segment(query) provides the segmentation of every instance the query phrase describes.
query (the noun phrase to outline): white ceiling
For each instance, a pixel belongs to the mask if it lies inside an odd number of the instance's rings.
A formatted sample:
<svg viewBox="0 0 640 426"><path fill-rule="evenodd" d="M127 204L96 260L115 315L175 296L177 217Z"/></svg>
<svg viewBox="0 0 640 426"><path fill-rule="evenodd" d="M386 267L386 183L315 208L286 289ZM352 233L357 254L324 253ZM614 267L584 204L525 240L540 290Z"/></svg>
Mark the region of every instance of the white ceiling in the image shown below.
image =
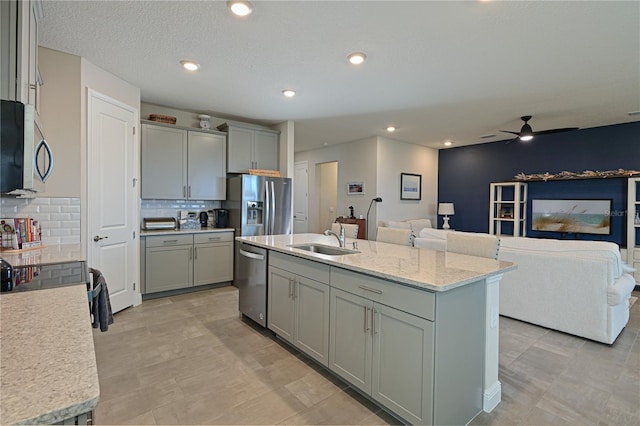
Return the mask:
<svg viewBox="0 0 640 426"><path fill-rule="evenodd" d="M80 56L140 88L142 101L229 118L243 118L269 123L294 120L296 151L379 135L440 149L447 138L457 146L509 138L500 129L519 131L521 115L534 115L530 123L534 131L560 127L592 127L640 120L626 113L640 110L640 2L586 1L443 1L254 1L254 13L242 19L230 14L224 1L44 1L40 45ZM369 59L357 68L347 62L347 54L364 50ZM199 71L190 74L179 67L180 59L193 59L202 65ZM292 87L299 94L294 98L284 98L280 91ZM393 123L399 130L388 135L383 128ZM498 135L487 139L478 138L488 134Z"/></svg>

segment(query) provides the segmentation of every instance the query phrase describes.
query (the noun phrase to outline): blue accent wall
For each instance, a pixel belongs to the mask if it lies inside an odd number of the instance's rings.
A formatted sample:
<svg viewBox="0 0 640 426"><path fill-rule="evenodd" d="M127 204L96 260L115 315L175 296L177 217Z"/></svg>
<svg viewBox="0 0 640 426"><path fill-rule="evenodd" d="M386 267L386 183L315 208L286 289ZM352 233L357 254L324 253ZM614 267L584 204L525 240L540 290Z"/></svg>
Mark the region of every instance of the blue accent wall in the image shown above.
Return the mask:
<svg viewBox="0 0 640 426"><path fill-rule="evenodd" d="M517 173L558 173L564 171L577 172L587 170L601 171L621 168L626 169L640 170L640 122L636 122L539 136L528 142L510 140L439 150L438 202L454 202L456 214L450 218L451 227L457 230L475 232L489 232L489 184L493 182L512 181ZM535 198L613 199L613 211L626 211L626 179L619 178L537 182L528 182L528 201ZM577 236L584 239L596 239L612 241L625 246L626 219L625 215L612 215L612 232L611 236ZM575 235L563 235L551 233L536 233L535 236L575 238ZM531 218L531 204L529 201L527 218ZM527 235L533 236L529 222ZM443 223L439 216L438 227Z"/></svg>

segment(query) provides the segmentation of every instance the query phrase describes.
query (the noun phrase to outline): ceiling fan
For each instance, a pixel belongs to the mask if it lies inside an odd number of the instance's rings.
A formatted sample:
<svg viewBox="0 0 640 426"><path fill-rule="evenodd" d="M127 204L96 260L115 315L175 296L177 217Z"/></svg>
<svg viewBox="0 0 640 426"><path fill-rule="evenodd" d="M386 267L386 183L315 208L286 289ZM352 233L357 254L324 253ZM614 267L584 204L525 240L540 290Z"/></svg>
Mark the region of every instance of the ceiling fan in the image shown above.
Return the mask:
<svg viewBox="0 0 640 426"><path fill-rule="evenodd" d="M561 128L538 131L534 132L528 122L533 116L528 115L520 117L524 122L520 132L509 131L505 130L499 130L502 132L510 133L516 135L520 140L525 141L530 141L534 136L548 134L557 133L575 130L580 129L577 127Z"/></svg>

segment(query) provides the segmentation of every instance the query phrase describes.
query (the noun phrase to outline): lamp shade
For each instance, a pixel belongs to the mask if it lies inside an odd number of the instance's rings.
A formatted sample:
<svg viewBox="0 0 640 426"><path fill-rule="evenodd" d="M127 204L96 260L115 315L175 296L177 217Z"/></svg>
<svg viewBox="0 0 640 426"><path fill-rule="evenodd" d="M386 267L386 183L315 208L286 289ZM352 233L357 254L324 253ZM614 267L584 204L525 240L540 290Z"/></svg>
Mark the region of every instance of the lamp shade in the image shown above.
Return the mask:
<svg viewBox="0 0 640 426"><path fill-rule="evenodd" d="M439 203L438 210L438 214L441 215L453 215L455 214L454 207L454 203Z"/></svg>

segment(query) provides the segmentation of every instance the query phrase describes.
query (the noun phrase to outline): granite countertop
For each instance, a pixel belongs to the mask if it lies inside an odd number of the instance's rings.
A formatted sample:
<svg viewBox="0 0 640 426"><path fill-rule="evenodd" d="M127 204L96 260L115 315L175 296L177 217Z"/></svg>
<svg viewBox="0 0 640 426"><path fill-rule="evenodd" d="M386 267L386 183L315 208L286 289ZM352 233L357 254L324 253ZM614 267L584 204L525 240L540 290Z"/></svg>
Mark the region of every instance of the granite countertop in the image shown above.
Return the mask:
<svg viewBox="0 0 640 426"><path fill-rule="evenodd" d="M0 256L6 261L13 266L24 266L40 264L67 262L85 260L85 257L81 250L80 244L62 244L56 245L46 246L42 248L26 250L18 252L14 251L1 251Z"/></svg>
<svg viewBox="0 0 640 426"><path fill-rule="evenodd" d="M205 227L207 228L191 229L151 230L141 230L140 236L144 237L148 236L165 235L189 234L204 233L229 232L233 232L236 230L233 228L221 228Z"/></svg>
<svg viewBox="0 0 640 426"><path fill-rule="evenodd" d="M292 235L280 235L235 237L238 241L338 267L394 281L403 284L438 292L445 291L505 272L516 269L516 264L509 262L434 250L366 240L346 239L346 248L352 249L352 242L356 240L359 253L335 256L330 256L290 247L293 244L314 243L335 246L339 246L336 237L319 234L294 234Z"/></svg>
<svg viewBox="0 0 640 426"><path fill-rule="evenodd" d="M0 309L2 316L0 327L0 387L2 394L0 401L0 418L3 424L52 424L93 410L97 405L99 398L99 386L92 330L89 316L86 283L78 285L42 290L0 295Z"/></svg>

